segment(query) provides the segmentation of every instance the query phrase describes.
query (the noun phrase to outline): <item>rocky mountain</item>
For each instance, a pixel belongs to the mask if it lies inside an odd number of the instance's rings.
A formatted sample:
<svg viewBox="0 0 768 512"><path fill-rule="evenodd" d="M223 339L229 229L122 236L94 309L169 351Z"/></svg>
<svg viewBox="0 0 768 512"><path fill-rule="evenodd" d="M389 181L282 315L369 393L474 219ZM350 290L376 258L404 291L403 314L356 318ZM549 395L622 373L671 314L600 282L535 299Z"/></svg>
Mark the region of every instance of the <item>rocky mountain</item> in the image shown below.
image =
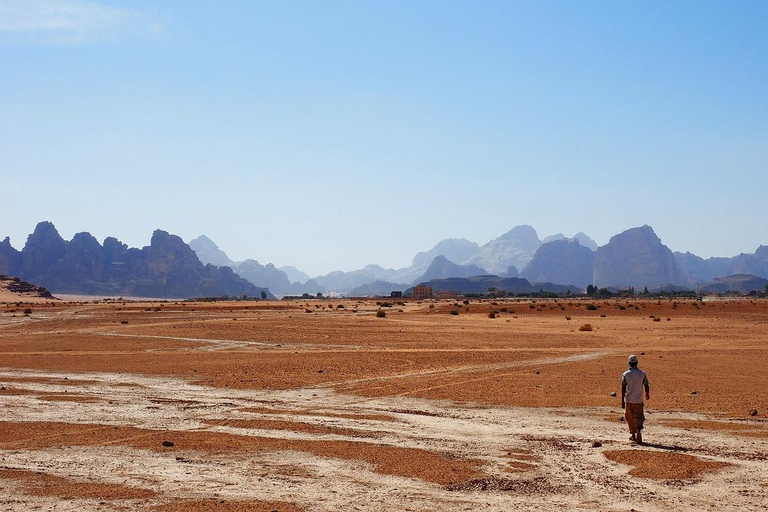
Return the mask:
<svg viewBox="0 0 768 512"><path fill-rule="evenodd" d="M728 258L724 257L716 257L704 259L689 252L683 253L678 252L674 253L676 262L681 272L699 282L707 282L719 277L740 274L750 274L768 279L768 246L761 246L753 253L742 253L736 256Z"/></svg>
<svg viewBox="0 0 768 512"><path fill-rule="evenodd" d="M551 283L542 283L536 282L532 283L525 279L519 278L503 278L491 275L463 278L454 278L430 280L424 284L432 287L434 292L454 292L462 294L486 294L492 288L501 291L518 294L523 293L528 294L542 291L557 293L579 293L579 289L574 286L559 285ZM414 289L410 288L406 293L410 293Z"/></svg>
<svg viewBox="0 0 768 512"><path fill-rule="evenodd" d="M701 293L725 293L729 292L748 293L753 291L764 292L768 289L768 279L753 275L743 274L738 274L715 279L710 282L703 285L699 288Z"/></svg>
<svg viewBox="0 0 768 512"><path fill-rule="evenodd" d="M676 262L671 250L663 244L651 227L646 225L641 227L630 229L612 237L607 245L598 248L595 259L594 282L598 287L627 287L632 286L636 288L661 284L677 284L684 281L677 267Z"/></svg>
<svg viewBox="0 0 768 512"><path fill-rule="evenodd" d="M480 248L477 243L468 241L463 239L445 239L439 242L431 249L427 251L417 253L412 260L412 267L425 267L430 265L436 256L442 256L453 262L464 262L475 256L480 252Z"/></svg>
<svg viewBox="0 0 768 512"><path fill-rule="evenodd" d="M236 263L231 263L227 265L241 277L258 286L267 288L273 293L279 295L291 294L293 290L292 284L285 273L277 268L272 264L262 265L256 260L249 259L242 262Z"/></svg>
<svg viewBox="0 0 768 512"><path fill-rule="evenodd" d="M570 284L583 288L592 283L595 263L595 253L590 249L584 246L576 239L560 239L543 244L538 248L531 261L523 271L522 277L531 281L548 282L562 284Z"/></svg>
<svg viewBox="0 0 768 512"><path fill-rule="evenodd" d="M55 299L50 292L43 287L31 284L16 277L0 274L0 301L6 302L31 300L40 299Z"/></svg>
<svg viewBox="0 0 768 512"><path fill-rule="evenodd" d="M0 244L0 274L9 275L16 274L20 268L21 264L21 253L12 246L10 242L10 238L6 237Z"/></svg>
<svg viewBox="0 0 768 512"><path fill-rule="evenodd" d="M458 265L452 262L444 256L438 255L432 261L423 275L412 282L415 284L436 279L443 279L457 277L468 277L488 274L485 270L475 265Z"/></svg>
<svg viewBox="0 0 768 512"><path fill-rule="evenodd" d="M229 266L233 263L224 251L221 250L210 238L203 234L189 242L189 246L194 250L200 260L204 264L211 264L217 266Z"/></svg>
<svg viewBox="0 0 768 512"><path fill-rule="evenodd" d="M548 236L543 239L542 239L541 243L544 244L555 241L564 240L566 239L565 235L561 233L559 233L552 235Z"/></svg>
<svg viewBox="0 0 768 512"><path fill-rule="evenodd" d="M291 283L304 283L310 280L310 276L304 272L293 266L282 266L277 268L284 272Z"/></svg>
<svg viewBox="0 0 768 512"><path fill-rule="evenodd" d="M588 248L593 251L597 251L598 247L597 243L587 235L582 232L577 232L572 238L578 240L581 245Z"/></svg>
<svg viewBox="0 0 768 512"><path fill-rule="evenodd" d="M476 255L463 263L473 264L485 269L492 274L499 274L507 271L510 266L514 266L518 269L523 269L530 261L541 243L534 228L526 225L521 225L514 228L500 237L489 242L480 248L480 252Z"/></svg>
<svg viewBox="0 0 768 512"><path fill-rule="evenodd" d="M17 266L8 268L10 274L43 286L55 293L122 296L180 298L212 296L241 296L260 297L262 291L273 297L267 290L255 286L238 276L229 268L202 264L193 250L179 237L160 230L154 232L149 246L139 249L128 247L112 237L107 238L102 245L89 233L77 233L69 243L61 237L51 222L40 222L20 253ZM13 257L13 251L1 246L3 262L8 263Z"/></svg>
<svg viewBox="0 0 768 512"><path fill-rule="evenodd" d="M398 283L394 283L382 281L375 281L375 282L359 286L351 290L348 295L352 297L389 297L392 291L403 291L408 288L408 284Z"/></svg>

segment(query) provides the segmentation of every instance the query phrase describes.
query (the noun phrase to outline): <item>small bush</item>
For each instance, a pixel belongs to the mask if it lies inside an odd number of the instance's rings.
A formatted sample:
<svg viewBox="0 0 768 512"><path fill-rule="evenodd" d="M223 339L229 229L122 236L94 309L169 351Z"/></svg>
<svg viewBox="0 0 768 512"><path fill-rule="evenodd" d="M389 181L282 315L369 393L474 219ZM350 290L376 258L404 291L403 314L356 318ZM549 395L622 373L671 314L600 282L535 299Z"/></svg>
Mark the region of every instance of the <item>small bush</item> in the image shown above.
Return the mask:
<svg viewBox="0 0 768 512"><path fill-rule="evenodd" d="M579 331L592 331L593 329L594 328L590 325L592 324L585 324L579 327Z"/></svg>
<svg viewBox="0 0 768 512"><path fill-rule="evenodd" d="M451 311L450 309L450 314L453 315L459 315L459 310L457 309L452 309Z"/></svg>
<svg viewBox="0 0 768 512"><path fill-rule="evenodd" d="M430 304L429 307L429 309L434 309L435 305L434 307L434 304Z"/></svg>
<svg viewBox="0 0 768 512"><path fill-rule="evenodd" d="M380 309L378 311L377 309L376 316L378 318L384 318L386 317L386 313L384 310Z"/></svg>
<svg viewBox="0 0 768 512"><path fill-rule="evenodd" d="M498 313L497 311L492 311L488 313L488 317L491 318L496 318Z"/></svg>
<svg viewBox="0 0 768 512"><path fill-rule="evenodd" d="M26 316L28 316L32 313L32 309L30 308L26 308L23 310L23 314Z"/></svg>
<svg viewBox="0 0 768 512"><path fill-rule="evenodd" d="M505 313L509 310L505 307L502 307L500 310L500 312L503 312Z"/></svg>
<svg viewBox="0 0 768 512"><path fill-rule="evenodd" d="M588 304L586 307L587 310L594 311L598 309L598 308L599 307L594 304Z"/></svg>
<svg viewBox="0 0 768 512"><path fill-rule="evenodd" d="M463 304L465 305L469 305L470 301L468 300L463 300Z"/></svg>
<svg viewBox="0 0 768 512"><path fill-rule="evenodd" d="M529 307L529 309L536 309L536 306L534 304L530 304Z"/></svg>
<svg viewBox="0 0 768 512"><path fill-rule="evenodd" d="M337 307L337 309L345 309L345 306L343 304L339 304Z"/></svg>
<svg viewBox="0 0 768 512"><path fill-rule="evenodd" d="M571 319L571 316L567 316L564 318L568 321L572 320Z"/></svg>
<svg viewBox="0 0 768 512"><path fill-rule="evenodd" d="M653 318L653 321L656 322L660 322L661 320L661 318L657 317Z"/></svg>
<svg viewBox="0 0 768 512"><path fill-rule="evenodd" d="M608 316L605 314L601 314L600 317L603 318L604 318Z"/></svg>

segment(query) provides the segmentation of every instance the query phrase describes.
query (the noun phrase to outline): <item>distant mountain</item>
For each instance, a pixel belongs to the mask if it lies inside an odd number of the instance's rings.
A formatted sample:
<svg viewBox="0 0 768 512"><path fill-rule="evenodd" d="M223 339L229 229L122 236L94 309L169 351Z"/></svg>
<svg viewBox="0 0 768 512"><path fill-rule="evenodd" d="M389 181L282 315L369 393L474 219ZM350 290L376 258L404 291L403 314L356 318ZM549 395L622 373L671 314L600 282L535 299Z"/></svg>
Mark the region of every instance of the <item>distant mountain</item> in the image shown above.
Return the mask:
<svg viewBox="0 0 768 512"><path fill-rule="evenodd" d="M458 265L450 261L442 255L438 255L433 260L423 275L412 282L415 284L436 279L443 279L457 277L469 277L489 274L485 270L475 265Z"/></svg>
<svg viewBox="0 0 768 512"><path fill-rule="evenodd" d="M600 287L627 287L632 286L636 288L661 284L681 284L684 280L678 270L674 256L669 248L662 244L660 240L651 227L646 225L641 227L630 229L612 237L607 245L598 248L595 259L594 284Z"/></svg>
<svg viewBox="0 0 768 512"><path fill-rule="evenodd" d="M258 286L268 288L273 294L282 295L291 294L293 287L286 274L270 263L265 266L260 264L257 260L248 259L243 262L233 263L229 265L239 276Z"/></svg>
<svg viewBox="0 0 768 512"><path fill-rule="evenodd" d="M386 282L382 281L375 281L375 282L359 286L349 291L348 295L352 297L389 297L392 291L403 291L408 288L408 284Z"/></svg>
<svg viewBox="0 0 768 512"><path fill-rule="evenodd" d="M284 272L288 278L291 283L304 283L310 279L309 275L293 266L282 266L277 268Z"/></svg>
<svg viewBox="0 0 768 512"><path fill-rule="evenodd" d="M197 238L189 242L189 246L195 251L198 257L203 264L210 264L218 266L229 266L232 262L225 252L220 249L210 238L203 234Z"/></svg>
<svg viewBox="0 0 768 512"><path fill-rule="evenodd" d="M503 273L498 274L500 278L501 277L515 278L520 277L518 270L515 266L509 266L506 272L501 272Z"/></svg>
<svg viewBox="0 0 768 512"><path fill-rule="evenodd" d="M0 244L0 267L7 267L16 259L18 265L7 268L9 274L43 286L55 293L69 293L73 294L181 298L212 296L241 296L260 297L262 291L274 298L267 290L255 286L238 276L229 268L202 264L193 250L179 237L160 230L154 232L149 246L142 249L129 248L113 237L106 238L102 246L90 233L77 233L70 242L63 240L51 222L40 222L21 251L10 250L10 244ZM13 254L18 252L20 259Z"/></svg>
<svg viewBox="0 0 768 512"><path fill-rule="evenodd" d="M567 238L562 233L558 233L553 235L548 236L543 239L542 239L541 243L544 244L554 241L564 240Z"/></svg>
<svg viewBox="0 0 768 512"><path fill-rule="evenodd" d="M700 292L705 293L724 293L731 292L748 293L753 291L762 292L767 291L768 279L752 275L742 274L737 274L716 279L700 287Z"/></svg>
<svg viewBox="0 0 768 512"><path fill-rule="evenodd" d="M554 283L575 285L583 288L592 283L594 270L595 254L592 250L584 246L576 239L559 239L541 245L536 252L531 261L522 273L522 277L531 281L550 282Z"/></svg>
<svg viewBox="0 0 768 512"><path fill-rule="evenodd" d="M588 248L593 251L597 251L598 247L597 243L591 238L583 232L577 232L572 238L578 240L581 245Z"/></svg>
<svg viewBox="0 0 768 512"><path fill-rule="evenodd" d="M35 299L55 299L50 292L43 287L37 286L24 281L19 278L6 275L0 274L0 298L3 302L20 301Z"/></svg>
<svg viewBox="0 0 768 512"><path fill-rule="evenodd" d="M499 274L507 271L510 266L514 266L518 269L523 269L530 261L541 243L534 228L525 224L514 228L500 237L489 242L480 248L480 253L462 263L475 264L493 274Z"/></svg>
<svg viewBox="0 0 768 512"><path fill-rule="evenodd" d="M424 284L432 287L434 292L454 292L462 294L476 293L485 294L492 288L501 291L516 293L533 293L543 291L557 293L579 293L579 289L574 286L559 285L551 283L532 283L525 279L519 278L503 278L491 275L463 278L454 278L430 280ZM413 292L411 288L406 292Z"/></svg>
<svg viewBox="0 0 768 512"><path fill-rule="evenodd" d="M412 267L425 267L431 264L436 256L442 256L453 262L464 262L480 253L480 248L477 243L468 241L464 239L451 239L445 239L439 242L431 249L427 251L417 253L412 260Z"/></svg>
<svg viewBox="0 0 768 512"><path fill-rule="evenodd" d="M677 264L681 272L699 282L707 282L719 277L740 274L750 274L768 279L768 246L761 246L753 253L742 253L736 256L728 258L722 257L716 257L704 259L689 252L683 253L678 252L674 253Z"/></svg>

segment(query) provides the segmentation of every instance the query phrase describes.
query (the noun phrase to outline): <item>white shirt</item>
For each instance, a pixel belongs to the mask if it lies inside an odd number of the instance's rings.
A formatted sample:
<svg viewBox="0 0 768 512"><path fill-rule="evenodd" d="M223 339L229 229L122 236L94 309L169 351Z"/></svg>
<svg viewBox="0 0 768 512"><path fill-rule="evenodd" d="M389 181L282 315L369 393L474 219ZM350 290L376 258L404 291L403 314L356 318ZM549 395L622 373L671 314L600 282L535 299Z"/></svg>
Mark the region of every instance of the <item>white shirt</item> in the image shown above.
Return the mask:
<svg viewBox="0 0 768 512"><path fill-rule="evenodd" d="M638 368L630 368L623 373L622 378L622 386L626 385L625 403L643 404L643 391L645 386L648 386L647 374Z"/></svg>

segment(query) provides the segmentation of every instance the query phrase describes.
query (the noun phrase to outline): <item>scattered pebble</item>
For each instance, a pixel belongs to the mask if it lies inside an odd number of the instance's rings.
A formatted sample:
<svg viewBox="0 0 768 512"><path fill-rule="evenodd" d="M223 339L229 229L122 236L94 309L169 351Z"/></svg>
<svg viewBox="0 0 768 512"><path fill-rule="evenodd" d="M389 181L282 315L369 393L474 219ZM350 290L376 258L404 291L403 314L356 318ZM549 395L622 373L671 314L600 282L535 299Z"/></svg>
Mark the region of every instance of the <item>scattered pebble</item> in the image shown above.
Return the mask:
<svg viewBox="0 0 768 512"><path fill-rule="evenodd" d="M592 444L593 449L594 448L598 448L602 446L602 443L598 441L594 441Z"/></svg>
<svg viewBox="0 0 768 512"><path fill-rule="evenodd" d="M167 440L162 442L162 446L167 447L171 447L175 446L175 443L171 441L167 441Z"/></svg>
<svg viewBox="0 0 768 512"><path fill-rule="evenodd" d="M610 395L611 397L615 397L617 396L616 392L611 392Z"/></svg>
<svg viewBox="0 0 768 512"><path fill-rule="evenodd" d="M758 413L757 409L752 409L750 412L750 416L754 416L753 417L758 415Z"/></svg>
<svg viewBox="0 0 768 512"><path fill-rule="evenodd" d="M694 390L689 394L694 395L698 394L697 390Z"/></svg>

